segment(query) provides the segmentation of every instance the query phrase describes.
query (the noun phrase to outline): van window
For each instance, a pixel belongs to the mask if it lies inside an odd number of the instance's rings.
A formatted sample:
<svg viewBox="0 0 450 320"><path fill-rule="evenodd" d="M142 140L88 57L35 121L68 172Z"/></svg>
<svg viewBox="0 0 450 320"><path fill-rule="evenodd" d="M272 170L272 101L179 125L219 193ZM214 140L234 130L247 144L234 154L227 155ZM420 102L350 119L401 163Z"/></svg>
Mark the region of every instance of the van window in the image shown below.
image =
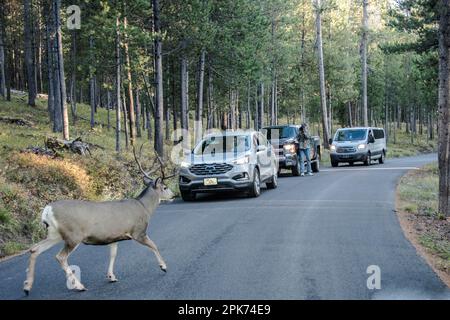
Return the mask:
<svg viewBox="0 0 450 320"><path fill-rule="evenodd" d="M379 129L375 129L373 130L374 132L374 138L377 139L383 139L384 137L384 130Z"/></svg>
<svg viewBox="0 0 450 320"><path fill-rule="evenodd" d="M365 140L367 131L366 129L345 129L341 130L338 130L335 136L335 141L354 141Z"/></svg>

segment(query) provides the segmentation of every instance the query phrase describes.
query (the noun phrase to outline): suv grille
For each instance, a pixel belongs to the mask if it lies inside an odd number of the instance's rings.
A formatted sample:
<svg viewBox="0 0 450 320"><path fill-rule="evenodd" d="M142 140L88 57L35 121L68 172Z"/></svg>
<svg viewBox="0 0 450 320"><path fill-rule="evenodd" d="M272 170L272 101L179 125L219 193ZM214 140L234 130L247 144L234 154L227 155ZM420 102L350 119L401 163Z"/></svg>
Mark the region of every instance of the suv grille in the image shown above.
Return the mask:
<svg viewBox="0 0 450 320"><path fill-rule="evenodd" d="M207 175L217 175L226 173L230 171L234 167L230 164L222 163L215 163L211 164L199 164L191 166L189 170L192 173L196 175L206 176Z"/></svg>
<svg viewBox="0 0 450 320"><path fill-rule="evenodd" d="M356 152L356 148L354 147L338 147L337 149L337 153L351 153Z"/></svg>

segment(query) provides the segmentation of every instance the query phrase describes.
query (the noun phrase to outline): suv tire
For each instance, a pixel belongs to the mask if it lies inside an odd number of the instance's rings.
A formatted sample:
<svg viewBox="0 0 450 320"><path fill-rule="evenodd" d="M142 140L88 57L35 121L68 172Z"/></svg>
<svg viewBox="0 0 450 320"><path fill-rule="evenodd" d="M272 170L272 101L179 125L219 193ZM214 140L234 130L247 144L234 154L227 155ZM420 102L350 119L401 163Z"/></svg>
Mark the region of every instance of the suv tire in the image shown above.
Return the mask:
<svg viewBox="0 0 450 320"><path fill-rule="evenodd" d="M379 164L384 164L385 162L385 151L383 150L380 158L379 159Z"/></svg>
<svg viewBox="0 0 450 320"><path fill-rule="evenodd" d="M311 168L314 173L316 173L320 171L320 163L319 159L316 159L315 161L311 163Z"/></svg>
<svg viewBox="0 0 450 320"><path fill-rule="evenodd" d="M300 161L297 155L296 160L296 164L293 168L292 166L292 175L295 176L300 176Z"/></svg>
<svg viewBox="0 0 450 320"><path fill-rule="evenodd" d="M188 202L193 201L196 199L196 194L189 191L180 191L181 197L183 200L184 201Z"/></svg>
<svg viewBox="0 0 450 320"><path fill-rule="evenodd" d="M255 167L254 174L253 183L249 191L249 196L255 198L260 196L261 192L261 183L259 170L256 168Z"/></svg>
<svg viewBox="0 0 450 320"><path fill-rule="evenodd" d="M333 167L338 167L339 162L335 161L331 161L332 168Z"/></svg>
<svg viewBox="0 0 450 320"><path fill-rule="evenodd" d="M276 189L278 186L278 180L277 182L278 176L276 168L272 177L269 182L266 182L266 185L268 189Z"/></svg>
<svg viewBox="0 0 450 320"><path fill-rule="evenodd" d="M370 166L371 164L371 159L372 161L371 157L371 154L369 153L368 152L366 160L364 161L364 165L366 166Z"/></svg>

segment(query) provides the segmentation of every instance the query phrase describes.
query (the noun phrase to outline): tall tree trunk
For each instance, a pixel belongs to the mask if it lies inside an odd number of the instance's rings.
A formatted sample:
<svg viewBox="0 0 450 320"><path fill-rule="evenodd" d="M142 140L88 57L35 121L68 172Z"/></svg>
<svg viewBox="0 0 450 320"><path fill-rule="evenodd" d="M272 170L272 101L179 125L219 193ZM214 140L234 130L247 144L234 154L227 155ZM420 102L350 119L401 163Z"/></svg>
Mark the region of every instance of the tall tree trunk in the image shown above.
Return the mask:
<svg viewBox="0 0 450 320"><path fill-rule="evenodd" d="M130 130L130 141L131 145L134 145L136 137L136 121L134 101L132 77L131 72L131 66L129 52L128 37L127 30L128 24L127 17L124 17L124 35L125 39L124 44L124 50L126 66L126 70L128 86L128 112L130 123L129 122Z"/></svg>
<svg viewBox="0 0 450 320"><path fill-rule="evenodd" d="M54 54L52 53L54 40L53 22L52 13L47 17L46 26L46 55L47 63L48 85L48 111L50 120L53 125L52 128L54 132L56 132L55 119L55 95L54 90L55 92L54 83ZM49 5L48 11L52 12L52 4Z"/></svg>
<svg viewBox="0 0 450 320"><path fill-rule="evenodd" d="M94 40L92 35L90 35L89 38L90 64L91 62L90 71L89 89L90 97L90 125L91 129L95 127L95 120L96 98L96 82L95 75L93 69L95 64L94 59Z"/></svg>
<svg viewBox="0 0 450 320"><path fill-rule="evenodd" d="M24 23L24 40L25 62L27 74L28 96L28 105L34 107L37 94L36 75L36 69L34 55L34 40L33 42L34 34L33 30L35 25L32 22L32 15L31 0L23 0L24 14L23 13Z"/></svg>
<svg viewBox="0 0 450 320"><path fill-rule="evenodd" d="M135 91L135 117L136 121L135 125L136 127L136 131L137 137L141 137L142 135L140 122L141 114L140 92L137 88Z"/></svg>
<svg viewBox="0 0 450 320"><path fill-rule="evenodd" d="M439 184L439 212L450 217L449 194L449 186L450 172L449 168L450 164L449 152L450 144L448 123L449 111L450 74L450 0L442 0L440 7L439 36L439 131L438 140Z"/></svg>
<svg viewBox="0 0 450 320"><path fill-rule="evenodd" d="M155 81L156 79L155 88L156 86L155 105L155 149L159 156L164 157L163 130L163 108L164 110L163 101L163 80L162 57L162 53L161 28L160 19L159 4L159 0L152 0L153 8L154 30L156 36L154 43L155 54L154 52L155 60Z"/></svg>
<svg viewBox="0 0 450 320"><path fill-rule="evenodd" d="M62 39L61 20L60 16L61 0L55 0L56 4L55 16L56 28L57 53L58 63L59 81L60 99L62 115L63 129L63 137L66 141L70 139L69 132L69 123L67 103L67 93L66 89L64 67L63 48Z"/></svg>
<svg viewBox="0 0 450 320"><path fill-rule="evenodd" d="M203 132L203 125L202 121L203 117L203 100L205 65L205 57L206 53L204 48L201 51L199 62L198 78L197 87L197 103L195 115L194 136L195 145L201 140Z"/></svg>
<svg viewBox="0 0 450 320"><path fill-rule="evenodd" d="M187 131L189 126L188 121L188 98L187 93L188 95L187 89L188 85L187 72L187 57L183 54L181 59L180 78L181 86L180 95L181 93L180 100L180 116L181 128L183 132L183 145L187 147L188 140Z"/></svg>
<svg viewBox="0 0 450 320"><path fill-rule="evenodd" d="M175 81L175 64L173 59L172 58L171 65L171 75L172 73L171 81L171 93L172 103L173 123L173 138L175 142L178 139L177 134L177 110L175 98L175 90L176 86Z"/></svg>
<svg viewBox="0 0 450 320"><path fill-rule="evenodd" d="M258 113L258 119L257 126L256 130L260 130L264 125L264 95L265 97L264 88L264 84L262 81L259 85L258 90L258 104L257 111L258 109L257 115Z"/></svg>
<svg viewBox="0 0 450 320"><path fill-rule="evenodd" d="M323 52L322 37L321 14L322 9L321 4L321 0L315 0L316 20L316 48L318 56L320 89L320 95L322 115L323 141L324 148L329 148L329 142L328 144L329 136L329 132L327 114L327 103L326 99L325 78L324 63Z"/></svg>
<svg viewBox="0 0 450 320"><path fill-rule="evenodd" d="M214 127L214 108L215 110L214 101L214 95L213 97L214 91L213 80L211 64L211 61L209 61L208 76L208 112L207 125L207 129L210 129Z"/></svg>
<svg viewBox="0 0 450 320"><path fill-rule="evenodd" d="M5 34L5 3L2 1L0 4L0 96L6 99L7 94L6 85L6 69L5 48L5 38L4 40Z"/></svg>
<svg viewBox="0 0 450 320"><path fill-rule="evenodd" d="M124 117L123 121L125 137L125 146L127 150L129 147L129 128L128 115L127 100L125 92L126 92L125 88L123 88L122 101L122 110Z"/></svg>
<svg viewBox="0 0 450 320"><path fill-rule="evenodd" d="M368 25L368 0L363 0L363 7L362 36L361 51L362 73L362 101L364 127L369 125L368 120L368 114L367 91L367 47Z"/></svg>
<svg viewBox="0 0 450 320"><path fill-rule="evenodd" d="M115 132L116 152L120 152L120 143L121 121L121 75L120 60L121 62L120 53L120 21L119 17L116 17L116 24L115 47L116 45L115 52L115 58L116 84L115 82L116 88L115 96L116 102L116 128Z"/></svg>
<svg viewBox="0 0 450 320"><path fill-rule="evenodd" d="M43 37L42 32L42 5L38 4L37 15L36 27L37 33L37 48L36 52L37 74L38 88L38 92L44 93L44 90L43 74L42 67L42 47L43 49L42 41Z"/></svg>
<svg viewBox="0 0 450 320"><path fill-rule="evenodd" d="M107 93L107 130L110 131L111 127L110 110L111 112L111 92L108 88Z"/></svg>
<svg viewBox="0 0 450 320"><path fill-rule="evenodd" d="M249 130L251 126L251 96L250 92L251 88L250 85L250 81L248 82L247 95L247 103L246 120L246 129L248 129Z"/></svg>
<svg viewBox="0 0 450 320"><path fill-rule="evenodd" d="M72 47L71 49L72 53L72 57L71 76L70 93L71 111L73 120L73 124L75 124L77 120L76 89L76 67L77 63L76 59L77 55L76 36L75 30L73 33L72 31Z"/></svg>

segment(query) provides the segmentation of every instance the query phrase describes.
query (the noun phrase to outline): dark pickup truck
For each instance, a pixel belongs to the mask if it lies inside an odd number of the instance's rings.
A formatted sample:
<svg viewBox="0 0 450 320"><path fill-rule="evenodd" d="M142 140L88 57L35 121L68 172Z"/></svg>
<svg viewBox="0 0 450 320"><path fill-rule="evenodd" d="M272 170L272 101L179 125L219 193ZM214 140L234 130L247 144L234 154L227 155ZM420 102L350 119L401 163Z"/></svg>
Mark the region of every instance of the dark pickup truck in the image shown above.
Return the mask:
<svg viewBox="0 0 450 320"><path fill-rule="evenodd" d="M300 174L300 163L298 160L297 152L298 148L298 142L296 138L298 134L300 126L296 125L282 125L280 126L271 126L262 128L261 131L265 135L272 145L279 160L279 171L282 169L286 169L291 170L293 175L298 177ZM312 172L319 172L320 164L320 138L317 136L311 136L311 143L310 153L311 161Z"/></svg>

